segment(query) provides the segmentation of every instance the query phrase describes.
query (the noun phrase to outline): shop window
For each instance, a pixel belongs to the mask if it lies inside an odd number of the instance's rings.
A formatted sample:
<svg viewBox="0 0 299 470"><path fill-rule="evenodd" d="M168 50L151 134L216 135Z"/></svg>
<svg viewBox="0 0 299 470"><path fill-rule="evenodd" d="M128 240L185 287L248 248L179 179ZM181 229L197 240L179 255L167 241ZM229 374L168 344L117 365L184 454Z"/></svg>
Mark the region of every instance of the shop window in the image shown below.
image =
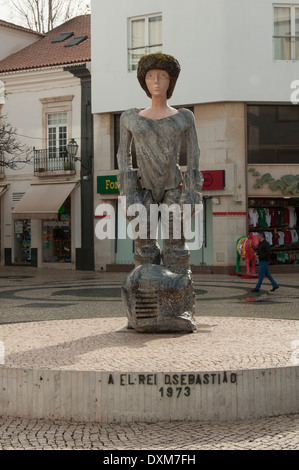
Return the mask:
<svg viewBox="0 0 299 470"><path fill-rule="evenodd" d="M299 264L299 198L272 198L267 197L263 198L250 198L248 202L248 229L251 234L256 235L260 232L264 232L265 236L271 247L271 264Z"/></svg>
<svg viewBox="0 0 299 470"><path fill-rule="evenodd" d="M247 132L248 154L248 164L299 164L299 107L292 105L249 105L247 108Z"/></svg>
<svg viewBox="0 0 299 470"><path fill-rule="evenodd" d="M60 209L59 209L58 220L47 220L43 221L42 233L42 258L43 262L52 263L71 263L71 199L69 196Z"/></svg>
<svg viewBox="0 0 299 470"><path fill-rule="evenodd" d="M24 264L31 263L31 219L25 219L23 220L14 220L14 262L16 264Z"/></svg>

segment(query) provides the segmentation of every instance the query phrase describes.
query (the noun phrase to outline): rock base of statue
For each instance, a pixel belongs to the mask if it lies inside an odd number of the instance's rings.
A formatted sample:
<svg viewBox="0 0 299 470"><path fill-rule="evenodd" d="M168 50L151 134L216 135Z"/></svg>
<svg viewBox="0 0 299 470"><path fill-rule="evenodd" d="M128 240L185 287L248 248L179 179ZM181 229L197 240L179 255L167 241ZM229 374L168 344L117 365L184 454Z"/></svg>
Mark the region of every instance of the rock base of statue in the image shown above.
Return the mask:
<svg viewBox="0 0 299 470"><path fill-rule="evenodd" d="M124 282L122 288L123 301L128 319L129 326L137 331L141 333L165 333L169 332L188 333L196 331L196 323L194 317L195 301L195 297L190 269L187 273L179 274L173 272L161 265L148 264L144 264L135 268L128 276Z"/></svg>

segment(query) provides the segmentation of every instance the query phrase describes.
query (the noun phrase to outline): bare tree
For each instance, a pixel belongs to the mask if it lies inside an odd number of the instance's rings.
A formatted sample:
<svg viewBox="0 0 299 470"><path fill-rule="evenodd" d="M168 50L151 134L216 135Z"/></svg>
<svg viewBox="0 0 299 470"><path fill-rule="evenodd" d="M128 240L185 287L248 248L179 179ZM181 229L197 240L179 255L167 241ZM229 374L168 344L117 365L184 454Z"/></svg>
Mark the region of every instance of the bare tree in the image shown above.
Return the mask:
<svg viewBox="0 0 299 470"><path fill-rule="evenodd" d="M90 5L83 0L10 0L9 5L15 17L19 17L23 25L31 29L40 33L46 33L55 27L76 16L79 14L84 14L90 12Z"/></svg>
<svg viewBox="0 0 299 470"><path fill-rule="evenodd" d="M17 169L20 165L24 165L32 162L32 151L27 145L20 142L17 137L17 130L10 125L7 121L5 115L0 118L0 172L4 168Z"/></svg>

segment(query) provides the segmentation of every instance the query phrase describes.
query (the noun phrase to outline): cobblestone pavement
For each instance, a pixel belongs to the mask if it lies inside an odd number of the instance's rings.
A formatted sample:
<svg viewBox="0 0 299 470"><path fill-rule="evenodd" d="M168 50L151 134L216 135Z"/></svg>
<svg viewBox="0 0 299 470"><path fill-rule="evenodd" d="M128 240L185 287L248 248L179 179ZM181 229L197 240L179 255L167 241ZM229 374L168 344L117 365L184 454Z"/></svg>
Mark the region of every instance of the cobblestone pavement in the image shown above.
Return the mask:
<svg viewBox="0 0 299 470"><path fill-rule="evenodd" d="M0 267L0 324L43 321L62 319L103 318L114 318L123 316L121 301L121 283L127 274L121 273L83 272L68 270L21 268L6 268ZM193 275L194 280L196 299L196 314L200 316L218 316L299 320L299 272L292 274L275 274L274 276L280 287L276 292L270 293L271 285L266 278L259 294L251 292L256 283L256 279L243 279L238 276L202 274Z"/></svg>
<svg viewBox="0 0 299 470"><path fill-rule="evenodd" d="M159 449L171 450L222 449L299 449L299 415L294 415L231 423L178 422L145 424L141 423L98 425L94 423L54 422L42 419L34 420L0 417L0 449L86 449L119 450ZM61 320L96 319L113 319L117 322L123 317L120 286L125 274L94 272L82 272L52 269L44 270L29 268L0 268L0 325L6 328L13 324L26 325L33 322L45 322ZM251 289L255 286L256 280L224 275L194 275L196 298L196 317L213 317L246 319L281 320L288 320L296 327L299 316L299 290L298 273L294 274L273 274L280 287L274 294L269 294L270 286L268 280L264 281L260 294L251 293Z"/></svg>
<svg viewBox="0 0 299 470"><path fill-rule="evenodd" d="M80 423L42 420L23 420L15 418L0 419L0 450L50 450L54 449L69 450L89 449L100 450L170 450L177 451L184 450L188 451L197 450L299 450L299 415L292 415L248 421L243 421L224 423L179 422L111 424L105 426L94 423Z"/></svg>

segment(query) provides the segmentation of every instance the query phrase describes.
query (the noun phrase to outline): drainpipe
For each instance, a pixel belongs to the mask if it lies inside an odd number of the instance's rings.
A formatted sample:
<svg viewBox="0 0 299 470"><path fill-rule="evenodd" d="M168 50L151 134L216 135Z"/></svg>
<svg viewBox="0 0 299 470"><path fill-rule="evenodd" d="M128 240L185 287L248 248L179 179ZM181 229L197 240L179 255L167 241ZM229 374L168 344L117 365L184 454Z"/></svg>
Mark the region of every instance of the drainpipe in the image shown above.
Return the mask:
<svg viewBox="0 0 299 470"><path fill-rule="evenodd" d="M93 117L91 109L91 75L86 65L82 65L65 67L64 70L72 73L75 77L80 78L81 84L81 156L80 154L81 167L81 248L76 249L76 270L82 270L91 271L95 269L94 254L94 206L93 173Z"/></svg>

